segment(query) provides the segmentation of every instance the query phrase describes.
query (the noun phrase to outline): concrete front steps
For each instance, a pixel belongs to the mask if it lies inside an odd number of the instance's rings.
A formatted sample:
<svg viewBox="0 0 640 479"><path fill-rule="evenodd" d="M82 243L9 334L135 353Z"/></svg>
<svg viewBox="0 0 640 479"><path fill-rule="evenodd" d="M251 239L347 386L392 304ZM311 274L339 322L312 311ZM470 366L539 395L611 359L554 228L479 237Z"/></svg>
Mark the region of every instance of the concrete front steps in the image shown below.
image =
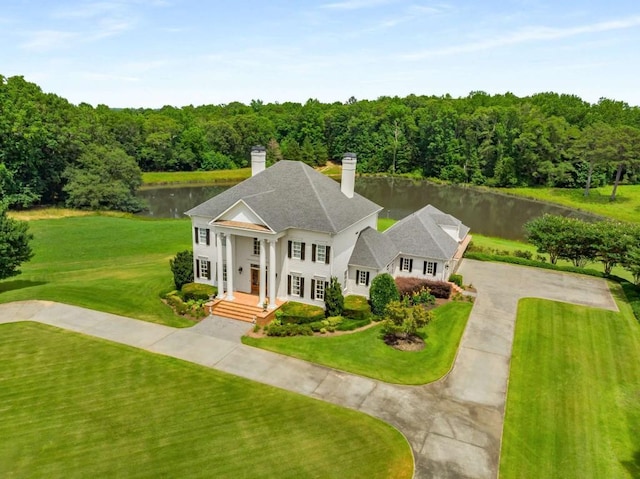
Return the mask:
<svg viewBox="0 0 640 479"><path fill-rule="evenodd" d="M264 325L271 321L274 316L275 310L270 310L264 311L263 308L242 303L237 301L216 300L211 307L211 314L228 318Z"/></svg>

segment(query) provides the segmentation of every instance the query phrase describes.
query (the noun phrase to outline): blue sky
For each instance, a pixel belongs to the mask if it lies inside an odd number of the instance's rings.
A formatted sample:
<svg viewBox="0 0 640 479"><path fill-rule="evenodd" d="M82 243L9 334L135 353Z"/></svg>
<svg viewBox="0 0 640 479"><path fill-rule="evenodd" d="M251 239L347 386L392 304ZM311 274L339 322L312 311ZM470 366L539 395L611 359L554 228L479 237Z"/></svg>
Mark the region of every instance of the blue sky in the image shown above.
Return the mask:
<svg viewBox="0 0 640 479"><path fill-rule="evenodd" d="M253 1L133 0L79 1L3 0L0 16L0 75L19 75L75 103L105 104L114 107L148 107L216 104L261 99L266 102L303 101L312 98L327 102L410 94L466 96L470 91L481 90L491 93L512 92L520 96L545 91L576 94L593 103L603 96L640 106L640 2L629 0L591 1L483 0L478 1L366 0Z"/></svg>

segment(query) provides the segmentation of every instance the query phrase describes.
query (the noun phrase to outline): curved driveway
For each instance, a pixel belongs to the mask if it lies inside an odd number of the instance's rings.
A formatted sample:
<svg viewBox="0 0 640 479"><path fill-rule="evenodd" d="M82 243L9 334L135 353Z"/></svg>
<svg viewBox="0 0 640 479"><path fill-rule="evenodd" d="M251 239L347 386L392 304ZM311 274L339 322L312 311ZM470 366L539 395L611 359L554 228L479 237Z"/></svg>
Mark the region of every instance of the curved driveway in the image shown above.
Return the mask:
<svg viewBox="0 0 640 479"><path fill-rule="evenodd" d="M517 304L521 297L538 297L615 310L616 306L605 281L595 278L511 265L464 260L459 273L479 291L451 373L441 380L425 386L403 386L384 383L243 345L233 338L237 331L230 325L219 330L202 327L179 329L57 303L44 301L26 301L0 305L0 322L36 321L175 357L368 413L395 426L407 437L414 453L416 465L415 476L421 478L497 478L507 385Z"/></svg>

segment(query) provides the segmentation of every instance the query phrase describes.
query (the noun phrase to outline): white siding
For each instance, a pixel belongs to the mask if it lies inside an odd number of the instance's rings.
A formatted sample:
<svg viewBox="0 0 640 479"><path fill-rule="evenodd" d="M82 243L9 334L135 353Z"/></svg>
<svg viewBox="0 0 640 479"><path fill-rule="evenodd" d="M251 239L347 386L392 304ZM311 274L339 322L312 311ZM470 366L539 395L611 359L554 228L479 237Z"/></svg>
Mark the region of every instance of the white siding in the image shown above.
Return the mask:
<svg viewBox="0 0 640 479"><path fill-rule="evenodd" d="M400 254L394 261L392 276L397 277L413 277L432 280L443 281L447 281L451 271L447 267L450 263L446 261ZM424 265L424 261L436 263L436 274L434 275L427 273L423 275ZM412 260L412 271L401 271L401 258Z"/></svg>
<svg viewBox="0 0 640 479"><path fill-rule="evenodd" d="M194 259L194 282L215 285L216 285L215 269L216 257L216 249L215 236L208 222L208 218L198 217L192 217L191 240L192 240ZM198 278L196 270L196 260L199 258L207 258L211 265L211 279L203 278ZM199 244L195 235L195 228L201 229L209 229L209 245L203 244Z"/></svg>

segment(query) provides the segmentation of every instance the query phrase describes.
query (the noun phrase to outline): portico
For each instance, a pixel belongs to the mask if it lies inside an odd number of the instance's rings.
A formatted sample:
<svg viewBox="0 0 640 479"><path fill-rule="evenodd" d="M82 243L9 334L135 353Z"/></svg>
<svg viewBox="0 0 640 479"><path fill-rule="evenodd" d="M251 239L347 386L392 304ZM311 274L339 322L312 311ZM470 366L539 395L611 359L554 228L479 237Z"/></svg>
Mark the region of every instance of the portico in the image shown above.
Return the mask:
<svg viewBox="0 0 640 479"><path fill-rule="evenodd" d="M276 234L263 225L225 220L215 220L210 223L212 233L215 238L216 250L216 261L215 278L218 289L217 299L234 300L236 291L254 295L257 288L257 298L256 305L262 307L266 302L268 309L274 309L277 303L278 279L277 245L283 234Z"/></svg>

